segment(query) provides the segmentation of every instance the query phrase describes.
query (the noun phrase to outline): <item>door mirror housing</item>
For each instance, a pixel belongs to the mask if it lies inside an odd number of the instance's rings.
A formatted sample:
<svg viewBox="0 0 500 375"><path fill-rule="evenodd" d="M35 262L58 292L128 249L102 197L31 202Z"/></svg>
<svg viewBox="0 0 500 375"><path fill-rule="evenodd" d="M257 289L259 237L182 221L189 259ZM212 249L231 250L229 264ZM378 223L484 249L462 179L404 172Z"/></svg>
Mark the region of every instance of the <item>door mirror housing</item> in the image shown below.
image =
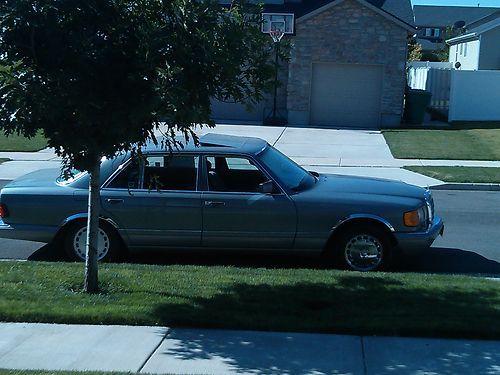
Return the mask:
<svg viewBox="0 0 500 375"><path fill-rule="evenodd" d="M273 181L270 180L259 184L259 186L258 190L260 193L267 194L271 194L275 192L275 186L273 182Z"/></svg>

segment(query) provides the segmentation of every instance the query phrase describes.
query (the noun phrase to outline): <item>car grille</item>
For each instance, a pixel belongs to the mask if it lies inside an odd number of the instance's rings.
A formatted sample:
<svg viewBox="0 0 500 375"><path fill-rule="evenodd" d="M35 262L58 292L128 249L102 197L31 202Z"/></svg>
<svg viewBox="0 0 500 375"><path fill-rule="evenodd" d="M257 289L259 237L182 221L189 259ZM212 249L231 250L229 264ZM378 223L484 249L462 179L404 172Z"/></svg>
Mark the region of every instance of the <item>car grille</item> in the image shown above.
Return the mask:
<svg viewBox="0 0 500 375"><path fill-rule="evenodd" d="M430 227L432 225L434 217L434 203L433 199L431 195L429 195L426 199L427 213L428 227Z"/></svg>

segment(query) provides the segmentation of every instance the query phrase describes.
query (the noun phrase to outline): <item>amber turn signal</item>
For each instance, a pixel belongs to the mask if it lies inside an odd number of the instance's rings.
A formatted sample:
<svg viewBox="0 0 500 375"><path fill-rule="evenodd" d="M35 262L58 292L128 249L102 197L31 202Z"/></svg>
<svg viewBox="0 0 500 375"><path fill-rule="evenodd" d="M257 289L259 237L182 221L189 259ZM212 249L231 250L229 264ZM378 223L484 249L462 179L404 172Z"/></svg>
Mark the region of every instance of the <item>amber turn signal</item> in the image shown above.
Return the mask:
<svg viewBox="0 0 500 375"><path fill-rule="evenodd" d="M405 226L411 227L415 227L419 226L420 222L420 220L418 210L413 210L415 211L411 211L404 213L404 222Z"/></svg>

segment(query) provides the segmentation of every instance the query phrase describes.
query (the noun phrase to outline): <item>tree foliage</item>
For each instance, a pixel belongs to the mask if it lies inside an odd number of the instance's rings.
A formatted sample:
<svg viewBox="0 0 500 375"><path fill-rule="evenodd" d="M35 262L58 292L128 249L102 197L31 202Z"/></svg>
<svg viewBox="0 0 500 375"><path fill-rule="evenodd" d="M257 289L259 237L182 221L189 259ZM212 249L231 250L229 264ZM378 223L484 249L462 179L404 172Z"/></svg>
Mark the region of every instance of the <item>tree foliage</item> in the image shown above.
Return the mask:
<svg viewBox="0 0 500 375"><path fill-rule="evenodd" d="M242 1L235 1L230 7L222 8L217 1L161 0L1 0L0 5L0 96L0 126L7 135L15 132L31 137L41 128L49 142L64 159L67 165L89 171L96 155L111 156L153 136L154 129L164 120L170 131L179 130L190 135L193 124L210 123L210 99L231 97L238 101L259 101L272 84L273 66L269 59L268 37L259 32L260 8Z"/></svg>
<svg viewBox="0 0 500 375"><path fill-rule="evenodd" d="M173 134L180 131L187 138L196 136L192 127L198 124L210 123L210 98L257 102L272 87L275 68L271 60L270 38L260 32L261 8L244 0L234 0L230 6L222 7L214 0L0 0L0 129L7 135L15 133L30 137L42 130L51 145L63 159L66 170L73 168L90 172L86 275L86 291L97 292L97 256L99 209L99 167L102 156L112 157L118 152L138 148L149 139L156 140L155 131L160 129L162 121L167 124L167 146L177 142Z"/></svg>

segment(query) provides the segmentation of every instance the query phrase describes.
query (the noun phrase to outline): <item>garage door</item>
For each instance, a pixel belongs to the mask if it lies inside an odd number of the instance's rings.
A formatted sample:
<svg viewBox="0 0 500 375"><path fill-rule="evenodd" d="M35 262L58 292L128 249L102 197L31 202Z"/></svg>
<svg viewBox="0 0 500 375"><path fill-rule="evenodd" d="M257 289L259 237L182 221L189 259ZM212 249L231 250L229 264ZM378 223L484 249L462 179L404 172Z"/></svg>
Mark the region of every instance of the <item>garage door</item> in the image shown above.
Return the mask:
<svg viewBox="0 0 500 375"><path fill-rule="evenodd" d="M217 120L224 120L247 121L262 121L264 117L264 103L260 103L254 106L252 111L247 111L246 106L242 104L222 102L216 100L212 100L212 104L211 108L212 112L212 119Z"/></svg>
<svg viewBox="0 0 500 375"><path fill-rule="evenodd" d="M312 85L310 121L312 125L318 125L336 127L369 128L380 128L380 117L383 73L382 66L371 65L318 63L313 65L313 76Z"/></svg>

